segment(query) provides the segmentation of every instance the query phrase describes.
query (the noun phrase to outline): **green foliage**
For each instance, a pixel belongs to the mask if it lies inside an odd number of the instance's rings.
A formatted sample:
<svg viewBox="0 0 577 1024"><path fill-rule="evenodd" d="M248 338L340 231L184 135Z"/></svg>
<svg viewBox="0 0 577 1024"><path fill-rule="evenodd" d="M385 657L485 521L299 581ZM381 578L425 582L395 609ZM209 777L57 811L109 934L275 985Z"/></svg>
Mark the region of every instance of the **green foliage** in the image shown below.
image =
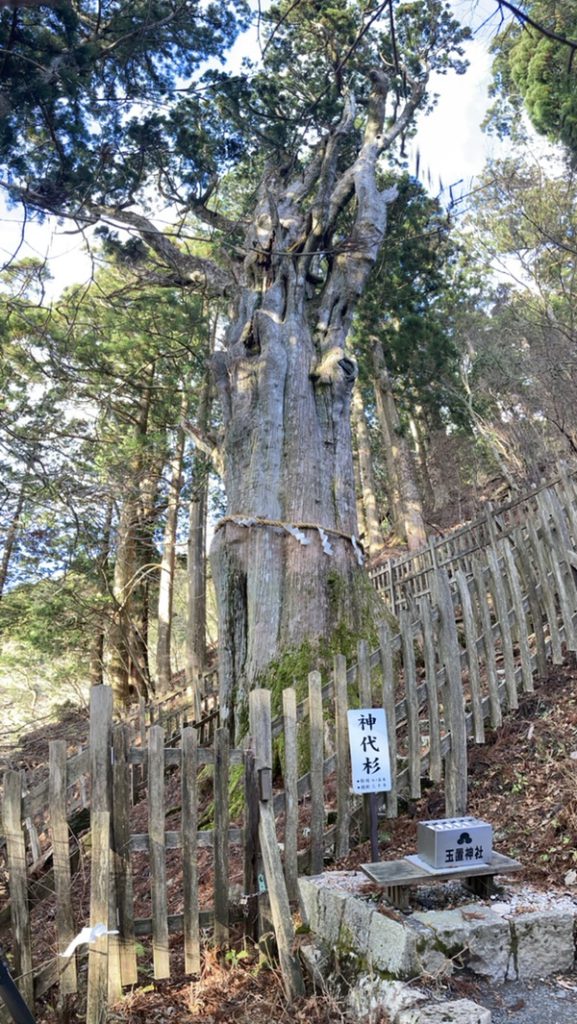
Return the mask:
<svg viewBox="0 0 577 1024"><path fill-rule="evenodd" d="M565 145L574 160L577 156L577 69L572 49L557 40L549 38L538 29L513 22L498 36L493 46L496 55L493 67L494 80L493 91L498 100L489 116L489 123L503 135L513 133L520 106L524 106L535 128L552 141ZM577 42L577 13L573 4L567 0L556 0L552 3L541 0L531 0L521 6L535 21L560 37Z"/></svg>
<svg viewBox="0 0 577 1024"><path fill-rule="evenodd" d="M387 368L397 383L396 399L400 412L420 406L433 421L446 418L450 409L454 422L462 420L462 410L453 398L459 369L459 355L452 327L452 305L455 296L462 288L462 273L459 262L459 248L452 234L452 225L439 201L428 196L420 184L407 175L395 181L399 195L390 210L387 234L387 244L383 247L360 305L355 324L354 341L363 374L367 379L372 376L370 353L375 340L382 344Z"/></svg>
<svg viewBox="0 0 577 1024"><path fill-rule="evenodd" d="M248 10L243 0L204 4L189 0L175 4L168 0L108 0L97 7L88 0L81 0L73 5L29 6L0 11L0 47L2 54L0 156L12 184L29 189L29 200L40 209L59 209L73 196L89 189L93 201L114 203L126 198L146 182L153 170L201 176L216 157L223 158L231 142L200 114L195 82L201 64L209 58L219 57L232 42Z"/></svg>

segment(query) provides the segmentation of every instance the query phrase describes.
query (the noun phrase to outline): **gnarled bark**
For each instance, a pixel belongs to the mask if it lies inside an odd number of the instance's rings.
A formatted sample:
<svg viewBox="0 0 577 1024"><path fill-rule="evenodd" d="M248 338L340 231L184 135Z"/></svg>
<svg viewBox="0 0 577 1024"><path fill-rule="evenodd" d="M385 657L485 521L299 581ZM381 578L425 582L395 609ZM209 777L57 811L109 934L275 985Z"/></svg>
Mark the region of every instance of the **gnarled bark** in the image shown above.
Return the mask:
<svg viewBox="0 0 577 1024"><path fill-rule="evenodd" d="M353 539L357 533L350 425L351 394L356 376L356 362L346 354L346 342L356 304L364 288L385 234L387 207L397 193L377 190L376 177L378 156L407 122L419 98L417 89L389 135L383 133L386 78L375 72L365 131L355 159L342 169L346 150L357 143L352 102L347 102L341 121L321 144L302 176L290 181L285 167L268 167L247 234L239 304L221 350L215 353L214 368L224 419L224 475L229 514L214 535L211 558L219 612L221 708L225 718L243 705L246 692L284 650L331 633L341 621L360 627L358 564ZM335 241L335 227L345 207L353 212L347 237ZM301 539L286 530L287 525L301 528Z"/></svg>

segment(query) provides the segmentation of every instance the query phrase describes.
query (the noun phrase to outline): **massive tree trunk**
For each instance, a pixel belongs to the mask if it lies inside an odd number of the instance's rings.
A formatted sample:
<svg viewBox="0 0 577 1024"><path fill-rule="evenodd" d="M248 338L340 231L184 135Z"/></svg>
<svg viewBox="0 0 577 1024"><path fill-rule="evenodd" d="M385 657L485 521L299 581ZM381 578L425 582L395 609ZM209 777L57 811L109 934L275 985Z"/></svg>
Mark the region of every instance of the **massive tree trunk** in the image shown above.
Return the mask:
<svg viewBox="0 0 577 1024"><path fill-rule="evenodd" d="M375 72L365 134L354 161L342 170L345 148L354 138L354 111L348 103L341 122L322 143L303 176L291 181L289 167L268 167L246 237L239 304L221 350L215 353L214 366L224 419L224 467L228 514L216 528L211 557L219 614L221 705L224 719L242 711L247 690L259 680L266 682L266 668L288 649L331 634L343 621L352 629L363 627L363 574L359 564L349 408L357 367L344 350L353 314L383 240L388 205L397 193L379 191L376 185L376 160L390 138L383 135L386 80ZM346 235L335 242L337 219L346 206L352 212Z"/></svg>
<svg viewBox="0 0 577 1024"><path fill-rule="evenodd" d="M421 499L414 460L408 439L404 436L381 344L375 339L372 352L375 377L375 385L379 399L377 406L381 419L385 444L389 449L398 488L399 502L399 512L402 528L409 550L416 550L426 545L427 537Z"/></svg>

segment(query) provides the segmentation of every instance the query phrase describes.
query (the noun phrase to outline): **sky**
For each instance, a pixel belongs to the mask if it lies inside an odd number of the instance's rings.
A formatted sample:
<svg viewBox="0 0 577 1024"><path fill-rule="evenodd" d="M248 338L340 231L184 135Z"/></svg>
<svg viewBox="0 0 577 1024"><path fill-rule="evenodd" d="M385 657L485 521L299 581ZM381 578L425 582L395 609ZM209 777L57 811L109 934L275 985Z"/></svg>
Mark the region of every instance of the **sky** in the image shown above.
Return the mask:
<svg viewBox="0 0 577 1024"><path fill-rule="evenodd" d="M496 0L453 0L454 13L462 22L474 25L476 29L474 39L467 47L467 57L471 66L463 77L452 73L434 78L431 89L440 96L435 110L429 116L421 116L418 121L418 133L409 156L409 170L415 171L418 150L421 177L432 193L448 204L451 198L470 192L472 179L482 171L486 159L503 153L503 144L482 132L480 126L489 104L488 89L491 78L491 57L488 51L491 39L499 27L499 19L494 17L497 8ZM45 224L30 223L26 225L23 244L22 224L18 209L8 210L0 197L0 265L16 253L18 259L33 256L47 261L54 280L47 286L47 298L55 298L66 285L89 280L94 270L93 260L87 252L81 236L71 224L58 224L55 218L48 218ZM247 41L240 39L236 44L231 59L233 66L247 51ZM257 45L253 34L252 47Z"/></svg>

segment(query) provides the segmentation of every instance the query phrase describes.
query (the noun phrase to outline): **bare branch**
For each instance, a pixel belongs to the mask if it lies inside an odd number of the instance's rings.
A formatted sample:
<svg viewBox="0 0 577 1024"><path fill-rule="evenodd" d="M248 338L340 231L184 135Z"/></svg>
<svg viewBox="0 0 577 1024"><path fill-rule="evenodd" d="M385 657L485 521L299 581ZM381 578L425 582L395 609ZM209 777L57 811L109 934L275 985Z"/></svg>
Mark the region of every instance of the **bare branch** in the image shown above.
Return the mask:
<svg viewBox="0 0 577 1024"><path fill-rule="evenodd" d="M224 466L222 453L219 445L215 438L208 434L202 431L189 420L184 419L181 426L193 441L196 447L209 456L216 472L222 477L224 473Z"/></svg>

